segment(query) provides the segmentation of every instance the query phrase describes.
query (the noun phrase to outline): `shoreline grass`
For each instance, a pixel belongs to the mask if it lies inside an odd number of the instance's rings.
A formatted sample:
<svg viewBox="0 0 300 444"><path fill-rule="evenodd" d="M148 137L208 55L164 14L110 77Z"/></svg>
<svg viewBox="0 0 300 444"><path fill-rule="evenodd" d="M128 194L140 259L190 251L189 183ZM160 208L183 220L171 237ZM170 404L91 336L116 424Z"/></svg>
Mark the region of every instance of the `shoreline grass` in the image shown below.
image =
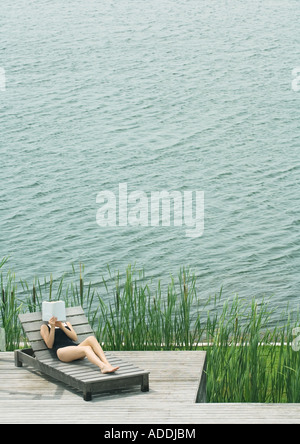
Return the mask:
<svg viewBox="0 0 300 444"><path fill-rule="evenodd" d="M299 315L292 316L288 309L282 318L286 320L283 325L271 323L273 311L270 307L270 300L259 301L255 300L247 301L236 296L231 300L223 300L222 288L218 294L205 300L199 296L196 276L188 269L182 268L176 278L172 277L164 290L159 280L155 287L145 280L145 274L128 265L125 276L121 276L119 272L113 274L108 267L108 278L102 277L101 285L84 284L84 267L80 265L79 276L74 267L70 282L66 282L65 275L55 282L52 276L43 282L36 278L31 286L23 280L17 281L15 274L10 271L0 273L1 287L0 318L0 327L5 329L7 350L19 349L25 340L18 319L18 313L40 311L43 300L64 300L67 306L82 305L98 340L106 350L207 350L207 402L268 402L272 403L293 402L300 402L300 354L293 346L294 342L293 329L299 325ZM5 258L0 263L0 269L6 262Z"/></svg>

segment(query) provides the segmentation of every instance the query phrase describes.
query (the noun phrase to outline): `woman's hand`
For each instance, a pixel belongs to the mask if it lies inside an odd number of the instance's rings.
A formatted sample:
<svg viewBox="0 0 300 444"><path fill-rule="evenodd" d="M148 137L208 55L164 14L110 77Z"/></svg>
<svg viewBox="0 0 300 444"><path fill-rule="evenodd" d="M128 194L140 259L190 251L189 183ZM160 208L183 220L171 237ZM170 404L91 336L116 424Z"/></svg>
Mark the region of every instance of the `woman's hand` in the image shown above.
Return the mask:
<svg viewBox="0 0 300 444"><path fill-rule="evenodd" d="M49 324L51 328L55 328L57 322L57 318L53 316L49 321Z"/></svg>
<svg viewBox="0 0 300 444"><path fill-rule="evenodd" d="M60 329L64 329L64 325L63 322L59 321L55 321L57 322L55 323L56 327L59 327Z"/></svg>
<svg viewBox="0 0 300 444"><path fill-rule="evenodd" d="M57 321L57 318L53 316L49 321L49 323L52 328L57 327L63 330L64 329L64 325L63 322L59 321Z"/></svg>

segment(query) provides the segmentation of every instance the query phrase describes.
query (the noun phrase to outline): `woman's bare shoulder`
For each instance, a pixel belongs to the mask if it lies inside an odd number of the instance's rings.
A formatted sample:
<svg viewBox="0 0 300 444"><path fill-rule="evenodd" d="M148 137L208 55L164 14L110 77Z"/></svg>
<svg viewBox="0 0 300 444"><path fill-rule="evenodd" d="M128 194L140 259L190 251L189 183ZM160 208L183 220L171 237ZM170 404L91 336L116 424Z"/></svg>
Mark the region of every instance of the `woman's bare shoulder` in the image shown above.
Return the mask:
<svg viewBox="0 0 300 444"><path fill-rule="evenodd" d="M48 328L46 324L42 324L40 330L41 334L43 332L48 332Z"/></svg>

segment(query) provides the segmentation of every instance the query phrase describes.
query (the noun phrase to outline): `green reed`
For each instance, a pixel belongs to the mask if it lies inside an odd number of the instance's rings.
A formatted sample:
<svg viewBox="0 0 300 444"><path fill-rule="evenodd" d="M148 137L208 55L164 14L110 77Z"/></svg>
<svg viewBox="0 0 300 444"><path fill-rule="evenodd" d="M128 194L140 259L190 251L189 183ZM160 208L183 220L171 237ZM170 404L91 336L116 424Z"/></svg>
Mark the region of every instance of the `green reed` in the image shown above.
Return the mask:
<svg viewBox="0 0 300 444"><path fill-rule="evenodd" d="M97 285L85 282L84 267L80 265L79 269L72 268L72 272L64 275L58 279L54 279L52 275L47 279L42 280L35 278L31 284L24 281L17 282L15 275L10 271L0 274L1 279L0 326L5 329L7 350L19 349L21 341L26 343L18 318L18 313L40 311L43 300L64 300L67 306L82 305L97 338L106 350L196 350L205 349L207 353L207 402L300 402L300 355L293 346L293 328L299 325L298 314L293 318L288 310L282 314L281 319L285 320L284 325L274 324L273 315L275 310L270 308L270 301L263 300L259 302L254 299L248 302L236 296L225 301L221 288L220 293L205 299L201 298L197 279L190 269L182 268L176 277L171 276L167 284L148 282L143 271L129 265L122 276L120 272L112 273L108 266L107 276L101 276L100 281ZM6 259L0 262L0 268L4 266Z"/></svg>
<svg viewBox="0 0 300 444"><path fill-rule="evenodd" d="M298 325L298 317L292 322L290 318L284 326L276 325L270 328L270 320L272 312L269 307L269 303L264 301L260 305L254 300L247 304L237 298L230 304L225 303L212 334L210 346L208 347L207 384L207 402L300 402L300 381L299 377L300 367L300 354L293 349L293 327Z"/></svg>
<svg viewBox="0 0 300 444"><path fill-rule="evenodd" d="M1 271L0 278L0 293L1 291L0 300L0 326L4 329L5 333L6 345L6 350L13 350L19 347L20 340L21 334L21 327L18 321L18 315L20 312L22 307L17 299L17 287L15 275L9 271L5 276ZM0 263L0 269L5 264L7 260L3 259Z"/></svg>
<svg viewBox="0 0 300 444"><path fill-rule="evenodd" d="M102 339L106 346L112 349L125 350L167 350L182 349L189 350L197 348L196 340L199 336L201 329L199 318L199 313L196 317L192 314L198 308L200 304L196 294L195 286L196 278L189 271L184 269L180 271L177 281L172 278L166 289L166 296L162 290L160 281L153 291L148 284L135 278L134 271L131 266L127 268L125 281L122 285L118 274L115 279L116 287L113 301L106 304L100 303L101 311L101 317L106 321L97 332L97 336ZM108 290L106 282L104 287Z"/></svg>

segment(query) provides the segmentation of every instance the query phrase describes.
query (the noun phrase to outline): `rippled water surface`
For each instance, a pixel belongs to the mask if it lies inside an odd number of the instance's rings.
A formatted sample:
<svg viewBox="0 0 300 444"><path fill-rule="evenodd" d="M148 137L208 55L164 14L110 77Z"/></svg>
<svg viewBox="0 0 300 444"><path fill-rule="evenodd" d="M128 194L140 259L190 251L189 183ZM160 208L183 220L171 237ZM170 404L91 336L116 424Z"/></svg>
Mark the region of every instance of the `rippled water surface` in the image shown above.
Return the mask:
<svg viewBox="0 0 300 444"><path fill-rule="evenodd" d="M34 276L59 276L73 264L85 263L87 279L97 283L108 265L123 272L130 262L144 268L147 276L167 280L183 266L190 265L198 276L204 298L223 287L224 294L230 296L236 292L249 299L274 294L274 304L297 306L299 301L300 265L299 231L300 225L299 156L300 94L291 89L292 69L300 65L300 6L297 0L278 1L194 0L113 1L2 0L0 8L0 65L6 71L6 91L0 91L1 158L0 177L0 256L10 255L10 265L22 279L32 281ZM103 190L109 190L118 196L119 183L127 183L129 193L140 189L148 195L153 191L203 190L205 194L205 228L202 238L188 238L183 227L99 227L96 222L96 195Z"/></svg>

